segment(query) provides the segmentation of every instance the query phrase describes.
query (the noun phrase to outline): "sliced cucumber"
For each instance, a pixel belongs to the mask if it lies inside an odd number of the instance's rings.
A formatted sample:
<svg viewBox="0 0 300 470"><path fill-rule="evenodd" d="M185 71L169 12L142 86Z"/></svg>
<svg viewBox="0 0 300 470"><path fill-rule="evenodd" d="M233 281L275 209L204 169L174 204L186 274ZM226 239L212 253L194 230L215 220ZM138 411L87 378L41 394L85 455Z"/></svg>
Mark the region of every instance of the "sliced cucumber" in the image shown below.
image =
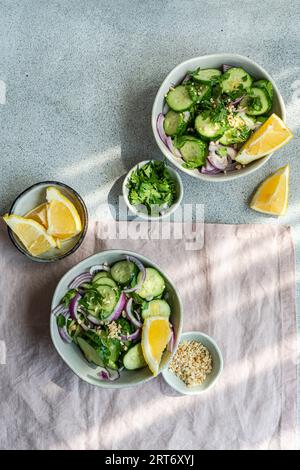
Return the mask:
<svg viewBox="0 0 300 470"><path fill-rule="evenodd" d="M231 128L231 129L226 130L222 137L218 141L223 145L230 145L236 143L240 143L245 142L248 138L250 134L250 131L246 132L245 133L245 129L243 130L235 128Z"/></svg>
<svg viewBox="0 0 300 470"><path fill-rule="evenodd" d="M183 114L170 110L165 116L163 125L164 127L165 133L170 136L172 136L180 133L184 131L186 127L186 122L185 122Z"/></svg>
<svg viewBox="0 0 300 470"><path fill-rule="evenodd" d="M118 283L124 285L128 285L136 273L137 269L135 264L133 262L123 260L125 261L120 261L114 264L111 269L111 274L113 279Z"/></svg>
<svg viewBox="0 0 300 470"><path fill-rule="evenodd" d="M264 123L268 118L267 116L258 116L256 120L256 122Z"/></svg>
<svg viewBox="0 0 300 470"><path fill-rule="evenodd" d="M221 87L224 93L230 93L238 89L242 89L246 90L250 88L252 83L252 79L250 75L243 69L238 67L233 67L223 74L221 82Z"/></svg>
<svg viewBox="0 0 300 470"><path fill-rule="evenodd" d="M109 286L113 288L116 288L117 286L116 282L112 279L108 277L102 277L100 278L94 282L94 286L96 287L100 285L105 285Z"/></svg>
<svg viewBox="0 0 300 470"><path fill-rule="evenodd" d="M105 285L99 285L98 287L97 285L97 290L101 296L102 297L100 305L101 310L100 314L101 318L105 319L107 317L112 313L116 305L118 300L116 291L112 287Z"/></svg>
<svg viewBox="0 0 300 470"><path fill-rule="evenodd" d="M247 128L251 130L253 130L255 127L256 121L253 117L249 116L244 113L240 112L239 115L244 122Z"/></svg>
<svg viewBox="0 0 300 470"><path fill-rule="evenodd" d="M266 90L268 93L271 100L273 99L273 87L271 82L267 80L263 79L262 79L253 83L253 87L257 88L261 88Z"/></svg>
<svg viewBox="0 0 300 470"><path fill-rule="evenodd" d="M201 83L193 83L187 86L190 96L192 98L193 102L197 104L204 100L210 99L212 91L212 88L210 84Z"/></svg>
<svg viewBox="0 0 300 470"><path fill-rule="evenodd" d="M163 278L157 270L153 268L146 268L146 277L144 282L141 287L141 289L136 292L140 297L147 300L151 300L156 297L162 294L165 288L165 283ZM142 273L140 272L137 278L137 283L139 283L142 277Z"/></svg>
<svg viewBox="0 0 300 470"><path fill-rule="evenodd" d="M77 337L77 342L84 355L88 362L91 362L99 366L104 366L104 364L100 356L96 350L96 349L91 346L87 341L80 337Z"/></svg>
<svg viewBox="0 0 300 470"><path fill-rule="evenodd" d="M194 74L193 73L193 78L197 81L205 83L210 83L221 76L221 74L222 74L220 70L211 68L212 69L205 69L201 70L201 69Z"/></svg>
<svg viewBox="0 0 300 470"><path fill-rule="evenodd" d="M171 313L171 310L169 305L165 300L155 299L146 304L142 310L142 316L144 320L149 317L153 316L157 316L169 318Z"/></svg>
<svg viewBox="0 0 300 470"><path fill-rule="evenodd" d="M197 168L203 165L208 152L207 149L207 144L199 139L192 136L182 136L182 138L177 142L177 146L180 150L183 159L186 163L185 164L189 169Z"/></svg>
<svg viewBox="0 0 300 470"><path fill-rule="evenodd" d="M248 96L247 103L247 108L246 113L251 116L256 116L264 114L270 110L272 103L268 93L265 88L261 88L253 87L250 91Z"/></svg>
<svg viewBox="0 0 300 470"><path fill-rule="evenodd" d="M146 366L147 364L144 358L142 350L141 343L138 343L127 352L123 358L123 363L125 368L129 370L134 370L142 368Z"/></svg>
<svg viewBox="0 0 300 470"><path fill-rule="evenodd" d="M190 96L187 88L183 85L180 85L175 88L171 89L170 89L166 97L166 101L170 108L175 111L179 112L187 110L193 105L193 101Z"/></svg>
<svg viewBox="0 0 300 470"><path fill-rule="evenodd" d="M214 122L208 117L204 118L201 114L196 117L195 122L195 128L199 135L206 140L214 140L218 138L223 135L224 131L224 128L220 122Z"/></svg>
<svg viewBox="0 0 300 470"><path fill-rule="evenodd" d="M92 282L94 283L99 279L103 277L110 277L111 279L111 275L108 272L104 271L102 271L98 273L93 277Z"/></svg>

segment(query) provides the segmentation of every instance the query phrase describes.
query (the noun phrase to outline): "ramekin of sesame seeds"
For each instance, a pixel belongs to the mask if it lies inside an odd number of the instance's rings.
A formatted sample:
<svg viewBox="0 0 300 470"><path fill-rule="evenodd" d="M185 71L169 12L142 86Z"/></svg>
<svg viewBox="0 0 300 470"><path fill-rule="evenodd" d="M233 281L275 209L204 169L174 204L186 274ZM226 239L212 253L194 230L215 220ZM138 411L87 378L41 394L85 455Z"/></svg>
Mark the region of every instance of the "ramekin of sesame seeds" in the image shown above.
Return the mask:
<svg viewBox="0 0 300 470"><path fill-rule="evenodd" d="M163 377L170 386L182 394L192 395L200 393L209 389L215 384L223 369L223 360L221 352L218 346L212 338L205 334L200 332L188 332L182 334L180 343L175 354L170 362L168 367L163 372Z"/></svg>

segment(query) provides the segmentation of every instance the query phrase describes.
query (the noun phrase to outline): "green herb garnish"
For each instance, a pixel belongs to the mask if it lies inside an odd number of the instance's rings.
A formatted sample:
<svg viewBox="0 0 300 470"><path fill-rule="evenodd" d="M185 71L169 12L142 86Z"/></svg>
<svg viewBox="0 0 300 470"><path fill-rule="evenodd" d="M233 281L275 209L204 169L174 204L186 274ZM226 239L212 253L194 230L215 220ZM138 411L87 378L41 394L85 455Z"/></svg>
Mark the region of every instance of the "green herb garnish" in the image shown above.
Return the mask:
<svg viewBox="0 0 300 470"><path fill-rule="evenodd" d="M144 205L150 214L153 207L165 209L173 204L175 199L176 194L175 181L171 178L165 163L161 161L152 161L132 172L127 186L129 190L129 200L132 205Z"/></svg>

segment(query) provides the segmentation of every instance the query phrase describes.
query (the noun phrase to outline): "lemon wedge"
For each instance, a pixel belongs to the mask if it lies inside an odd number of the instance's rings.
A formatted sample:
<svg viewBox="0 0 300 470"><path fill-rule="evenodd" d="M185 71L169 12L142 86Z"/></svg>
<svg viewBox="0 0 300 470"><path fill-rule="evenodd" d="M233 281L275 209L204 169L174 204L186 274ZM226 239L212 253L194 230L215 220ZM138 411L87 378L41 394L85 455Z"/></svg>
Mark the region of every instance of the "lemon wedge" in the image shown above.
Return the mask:
<svg viewBox="0 0 300 470"><path fill-rule="evenodd" d="M30 211L23 217L34 220L42 225L46 228L47 228L47 203L43 203L41 204Z"/></svg>
<svg viewBox="0 0 300 470"><path fill-rule="evenodd" d="M28 251L31 255L38 256L48 251L52 248L56 247L56 242L53 237L49 235L44 227L40 224L34 220L12 214L13 215L5 215L3 218L6 223L17 236Z"/></svg>
<svg viewBox="0 0 300 470"><path fill-rule="evenodd" d="M46 193L46 198L48 202L47 208L48 234L59 239L65 240L73 237L82 231L82 225L80 217L77 210L72 202L57 189L54 187L48 187Z"/></svg>
<svg viewBox="0 0 300 470"><path fill-rule="evenodd" d="M293 134L285 124L276 114L272 114L247 141L241 149L236 158L236 161L245 165L251 162L277 150L287 143L293 138Z"/></svg>
<svg viewBox="0 0 300 470"><path fill-rule="evenodd" d="M145 320L143 324L141 345L144 357L150 369L155 377L158 373L162 355L170 339L171 335L171 330L168 319L164 317L150 317Z"/></svg>
<svg viewBox="0 0 300 470"><path fill-rule="evenodd" d="M263 213L279 216L285 214L288 206L289 184L289 164L279 169L260 184L251 201L250 206L252 209Z"/></svg>

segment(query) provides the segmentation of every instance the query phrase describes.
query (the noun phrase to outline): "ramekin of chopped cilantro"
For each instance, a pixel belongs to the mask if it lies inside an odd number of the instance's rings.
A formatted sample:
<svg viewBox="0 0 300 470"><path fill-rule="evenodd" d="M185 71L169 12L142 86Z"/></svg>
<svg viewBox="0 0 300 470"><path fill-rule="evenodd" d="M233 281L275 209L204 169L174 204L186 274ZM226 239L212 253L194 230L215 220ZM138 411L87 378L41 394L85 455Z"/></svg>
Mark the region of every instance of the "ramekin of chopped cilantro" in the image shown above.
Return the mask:
<svg viewBox="0 0 300 470"><path fill-rule="evenodd" d="M180 204L183 196L183 187L181 179L177 172L165 164L165 161L153 160L148 160L139 163L130 170L123 183L123 196L128 207L133 214L144 219L158 220L170 216L177 208Z"/></svg>

